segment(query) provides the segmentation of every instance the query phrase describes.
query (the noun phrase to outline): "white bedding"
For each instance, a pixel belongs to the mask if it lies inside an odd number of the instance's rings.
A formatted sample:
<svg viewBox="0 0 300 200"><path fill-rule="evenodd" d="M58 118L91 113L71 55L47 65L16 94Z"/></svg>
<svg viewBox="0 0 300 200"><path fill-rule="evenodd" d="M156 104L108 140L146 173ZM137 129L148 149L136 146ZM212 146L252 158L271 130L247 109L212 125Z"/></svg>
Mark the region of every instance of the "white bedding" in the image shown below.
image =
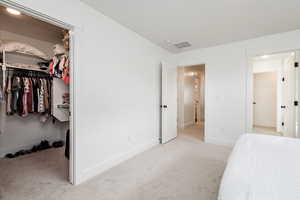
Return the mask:
<svg viewBox="0 0 300 200"><path fill-rule="evenodd" d="M287 138L276 136L249 134L244 134L237 142L230 157L225 171L222 180L219 192L219 196L218 200L300 200L300 139Z"/></svg>

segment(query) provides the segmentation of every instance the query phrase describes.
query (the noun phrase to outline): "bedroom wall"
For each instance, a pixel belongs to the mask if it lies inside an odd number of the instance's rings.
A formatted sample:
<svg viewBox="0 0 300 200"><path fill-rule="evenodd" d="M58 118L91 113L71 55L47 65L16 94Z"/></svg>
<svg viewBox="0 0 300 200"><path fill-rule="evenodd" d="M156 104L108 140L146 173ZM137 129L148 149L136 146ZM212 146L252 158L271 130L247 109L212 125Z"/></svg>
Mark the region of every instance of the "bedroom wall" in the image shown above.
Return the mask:
<svg viewBox="0 0 300 200"><path fill-rule="evenodd" d="M75 101L76 116L75 120L76 132L76 176L77 184L81 182L158 143L160 100L159 94L160 82L160 61L170 55L170 54L133 32L77 0L54 1L18 0L13 1L75 26L75 61L76 65L75 90Z"/></svg>
<svg viewBox="0 0 300 200"><path fill-rule="evenodd" d="M205 113L205 141L210 143L230 145L233 145L240 135L245 133L251 129L252 123L250 117L252 98L248 96L250 83L249 76L248 58L258 55L262 55L272 53L300 49L300 30L290 32L282 33L258 38L250 40L232 43L224 45L191 51L170 57L173 61L177 61L178 65L192 65L205 63L206 69L205 74L206 78L205 97L206 106Z"/></svg>
<svg viewBox="0 0 300 200"><path fill-rule="evenodd" d="M16 115L12 116L4 116L4 118L1 125L1 129L4 133L0 135L0 157L4 156L8 153L14 153L22 149L30 149L34 145L38 144L42 140L47 140L51 142L66 138L65 137L65 124L57 122L53 124L51 119L44 123L40 122L39 115L32 115L32 114L24 118ZM12 40L26 43L32 45L45 52L46 54L51 55L53 54L53 45L61 41L53 37L52 42L40 40L22 35L7 31L12 29L8 29L4 30L0 30L0 41L1 39L8 40ZM32 63L32 58L21 56L15 56L7 55L8 61L23 63ZM14 27L13 31L20 33L20 29ZM30 28L22 32L30 32ZM1 112L5 112L1 105ZM41 35L38 39L42 39ZM3 27L0 25L0 29ZM0 23L2 26L2 21ZM12 27L16 26L10 25Z"/></svg>

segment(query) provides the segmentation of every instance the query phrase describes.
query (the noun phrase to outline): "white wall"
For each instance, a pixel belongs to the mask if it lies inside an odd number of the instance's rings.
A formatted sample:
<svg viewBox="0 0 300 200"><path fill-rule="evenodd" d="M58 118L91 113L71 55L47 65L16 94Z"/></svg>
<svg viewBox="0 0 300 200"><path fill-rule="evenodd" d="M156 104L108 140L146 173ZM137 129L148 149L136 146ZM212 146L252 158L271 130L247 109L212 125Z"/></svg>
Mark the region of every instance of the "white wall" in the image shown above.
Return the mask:
<svg viewBox="0 0 300 200"><path fill-rule="evenodd" d="M260 73L255 73L254 76L254 82L253 80L254 86L253 85L254 90L254 102L256 103L254 106L254 126L275 127L276 127L277 117L277 72L264 72Z"/></svg>
<svg viewBox="0 0 300 200"><path fill-rule="evenodd" d="M151 146L158 144L160 100L159 92L160 82L160 61L170 55L170 54L131 31L115 22L77 0L54 1L18 0L14 1L75 26L75 56L76 70L75 84L76 116L75 120L76 132L76 178L78 183L90 177Z"/></svg>
<svg viewBox="0 0 300 200"><path fill-rule="evenodd" d="M249 58L258 55L300 49L300 30L278 34L230 44L192 51L170 57L180 65L192 65L205 63L206 69L205 78L206 86L205 90L206 96L205 100L206 104L205 115L205 142L233 145L238 137L249 130L251 130L252 122L250 118L252 98L248 95L249 91L247 87L249 81L248 77L250 72L248 64Z"/></svg>

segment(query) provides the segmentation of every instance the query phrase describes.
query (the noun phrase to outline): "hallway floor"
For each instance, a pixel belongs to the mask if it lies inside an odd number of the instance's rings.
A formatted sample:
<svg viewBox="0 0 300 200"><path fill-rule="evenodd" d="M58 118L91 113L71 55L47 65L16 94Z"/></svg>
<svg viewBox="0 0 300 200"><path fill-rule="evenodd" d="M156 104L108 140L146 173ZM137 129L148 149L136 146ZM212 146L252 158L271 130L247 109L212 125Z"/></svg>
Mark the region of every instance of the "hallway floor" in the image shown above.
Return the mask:
<svg viewBox="0 0 300 200"><path fill-rule="evenodd" d="M63 156L63 149L52 149L37 153L13 159L0 159L0 200L66 200L82 200L82 199L95 200L197 200L201 199L206 200L216 200L220 181L225 167L227 158L231 150L230 148L211 144L206 144L193 137L180 135L179 137L171 142L164 145L159 145L129 160L78 186L73 186L66 182L67 164Z"/></svg>
<svg viewBox="0 0 300 200"><path fill-rule="evenodd" d="M178 132L180 135L192 137L199 140L204 141L204 122L199 122L199 123L186 127L182 129L179 129Z"/></svg>

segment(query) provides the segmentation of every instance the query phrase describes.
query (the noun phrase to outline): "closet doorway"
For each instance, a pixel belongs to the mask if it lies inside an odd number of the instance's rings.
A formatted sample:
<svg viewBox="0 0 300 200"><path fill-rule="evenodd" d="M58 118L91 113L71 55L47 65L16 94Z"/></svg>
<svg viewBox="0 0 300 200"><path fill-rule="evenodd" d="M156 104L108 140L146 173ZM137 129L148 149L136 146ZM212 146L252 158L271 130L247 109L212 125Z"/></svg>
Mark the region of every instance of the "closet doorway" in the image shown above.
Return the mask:
<svg viewBox="0 0 300 200"><path fill-rule="evenodd" d="M204 141L204 135L205 107L205 64L201 65L197 65L182 67L178 67L177 70L177 119L178 133L184 136L188 136L201 141Z"/></svg>
<svg viewBox="0 0 300 200"><path fill-rule="evenodd" d="M73 38L72 33L73 27L34 11L11 3L0 3L0 90L0 164L1 168L0 179L0 191L4 197L6 192L12 193L16 186L22 184L21 189L30 190L34 182L46 182L58 185L63 182L69 182L74 184L74 156L73 151L74 147L73 110Z"/></svg>

